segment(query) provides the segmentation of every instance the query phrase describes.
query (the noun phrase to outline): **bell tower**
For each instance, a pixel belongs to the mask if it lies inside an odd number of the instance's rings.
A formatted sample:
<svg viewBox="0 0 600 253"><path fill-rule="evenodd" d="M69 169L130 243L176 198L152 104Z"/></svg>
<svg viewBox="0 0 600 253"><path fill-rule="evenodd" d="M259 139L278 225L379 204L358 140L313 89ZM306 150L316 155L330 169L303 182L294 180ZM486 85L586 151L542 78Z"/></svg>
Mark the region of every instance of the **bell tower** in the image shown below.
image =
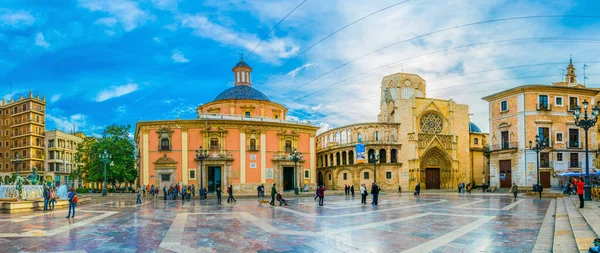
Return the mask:
<svg viewBox="0 0 600 253"><path fill-rule="evenodd" d="M234 73L235 86L242 85L252 86L251 84L250 73L252 72L252 68L244 61L243 56L242 54L240 57L240 61L236 64L232 70Z"/></svg>
<svg viewBox="0 0 600 253"><path fill-rule="evenodd" d="M569 86L578 84L577 83L576 75L575 73L575 69L572 62L572 58L570 58L570 62L567 68L567 73L565 76L565 81Z"/></svg>

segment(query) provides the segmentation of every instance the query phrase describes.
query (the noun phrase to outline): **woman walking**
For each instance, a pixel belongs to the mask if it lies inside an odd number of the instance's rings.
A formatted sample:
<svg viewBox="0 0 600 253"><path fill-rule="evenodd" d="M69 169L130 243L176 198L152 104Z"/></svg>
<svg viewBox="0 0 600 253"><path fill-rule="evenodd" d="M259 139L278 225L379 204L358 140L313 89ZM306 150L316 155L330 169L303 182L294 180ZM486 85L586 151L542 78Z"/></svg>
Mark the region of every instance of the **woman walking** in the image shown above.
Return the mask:
<svg viewBox="0 0 600 253"><path fill-rule="evenodd" d="M365 184L363 184L365 183L361 184L360 188L361 198L361 204L366 204L367 190Z"/></svg>
<svg viewBox="0 0 600 253"><path fill-rule="evenodd" d="M319 206L323 206L324 198L324 194L325 188L322 186L321 186L318 191L319 201Z"/></svg>

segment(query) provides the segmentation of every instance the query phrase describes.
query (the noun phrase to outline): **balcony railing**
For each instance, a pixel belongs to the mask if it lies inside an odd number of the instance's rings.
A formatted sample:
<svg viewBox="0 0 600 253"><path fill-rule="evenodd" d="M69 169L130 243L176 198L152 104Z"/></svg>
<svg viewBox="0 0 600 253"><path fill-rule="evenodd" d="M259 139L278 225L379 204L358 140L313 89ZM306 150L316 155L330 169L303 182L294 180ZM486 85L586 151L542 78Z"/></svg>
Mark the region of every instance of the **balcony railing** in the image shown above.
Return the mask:
<svg viewBox="0 0 600 253"><path fill-rule="evenodd" d="M236 120L253 121L276 122L291 124L307 125L311 125L311 123L309 122L295 121L289 120L273 119L275 118L259 117L255 116L247 117L246 115L226 114L200 114L197 119L208 119L231 120Z"/></svg>
<svg viewBox="0 0 600 253"><path fill-rule="evenodd" d="M547 160L543 161L545 160L541 160L540 163L540 167L543 168L550 168L550 162Z"/></svg>
<svg viewBox="0 0 600 253"><path fill-rule="evenodd" d="M581 146L579 141L569 141L568 144L568 148L580 148Z"/></svg>
<svg viewBox="0 0 600 253"><path fill-rule="evenodd" d="M569 161L569 168L582 168L582 161Z"/></svg>
<svg viewBox="0 0 600 253"><path fill-rule="evenodd" d="M504 143L493 145L490 146L490 151L494 151L512 149L517 149L518 147L518 142L504 142Z"/></svg>
<svg viewBox="0 0 600 253"><path fill-rule="evenodd" d="M551 109L551 105L547 103L539 103L541 104L537 104L537 110L540 111L550 111Z"/></svg>
<svg viewBox="0 0 600 253"><path fill-rule="evenodd" d="M260 150L260 146L258 145L253 145L255 146L250 145L248 148L248 151L258 151Z"/></svg>

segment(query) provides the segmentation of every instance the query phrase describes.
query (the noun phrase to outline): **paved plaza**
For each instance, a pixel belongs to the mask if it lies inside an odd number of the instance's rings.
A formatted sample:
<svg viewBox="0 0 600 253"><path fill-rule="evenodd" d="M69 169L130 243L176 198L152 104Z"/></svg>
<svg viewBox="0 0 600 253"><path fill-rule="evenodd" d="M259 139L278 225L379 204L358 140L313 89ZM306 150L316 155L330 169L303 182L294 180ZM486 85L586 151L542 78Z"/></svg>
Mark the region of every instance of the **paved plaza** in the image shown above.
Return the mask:
<svg viewBox="0 0 600 253"><path fill-rule="evenodd" d="M380 206L360 205L360 197L326 196L325 206L320 207L310 198L290 198L290 206L272 207L258 204L256 199L238 199L237 203L217 205L213 198L204 203L197 199L190 202L154 200L146 199L142 205L135 205L135 198L102 199L98 197L91 203L80 206L74 219L66 219L66 210L20 214L0 214L0 248L2 252L251 252L502 252L530 252L552 248L552 240L538 234L544 223L547 212L557 200L522 197L516 200L507 195L485 195L481 194L463 195L440 193L423 195L418 199L407 193L400 196L391 194L380 196Z"/></svg>

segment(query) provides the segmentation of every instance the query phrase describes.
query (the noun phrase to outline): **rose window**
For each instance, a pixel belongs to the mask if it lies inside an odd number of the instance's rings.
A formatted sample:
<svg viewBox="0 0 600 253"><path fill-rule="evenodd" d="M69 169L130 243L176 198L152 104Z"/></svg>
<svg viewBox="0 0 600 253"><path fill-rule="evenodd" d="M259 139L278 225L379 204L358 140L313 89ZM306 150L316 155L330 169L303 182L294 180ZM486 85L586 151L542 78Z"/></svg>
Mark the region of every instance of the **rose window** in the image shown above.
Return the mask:
<svg viewBox="0 0 600 253"><path fill-rule="evenodd" d="M438 115L434 113L429 113L424 115L423 115L420 120L420 127L422 132L427 133L432 133L437 134L441 132L443 128L443 124L442 120L439 115Z"/></svg>

